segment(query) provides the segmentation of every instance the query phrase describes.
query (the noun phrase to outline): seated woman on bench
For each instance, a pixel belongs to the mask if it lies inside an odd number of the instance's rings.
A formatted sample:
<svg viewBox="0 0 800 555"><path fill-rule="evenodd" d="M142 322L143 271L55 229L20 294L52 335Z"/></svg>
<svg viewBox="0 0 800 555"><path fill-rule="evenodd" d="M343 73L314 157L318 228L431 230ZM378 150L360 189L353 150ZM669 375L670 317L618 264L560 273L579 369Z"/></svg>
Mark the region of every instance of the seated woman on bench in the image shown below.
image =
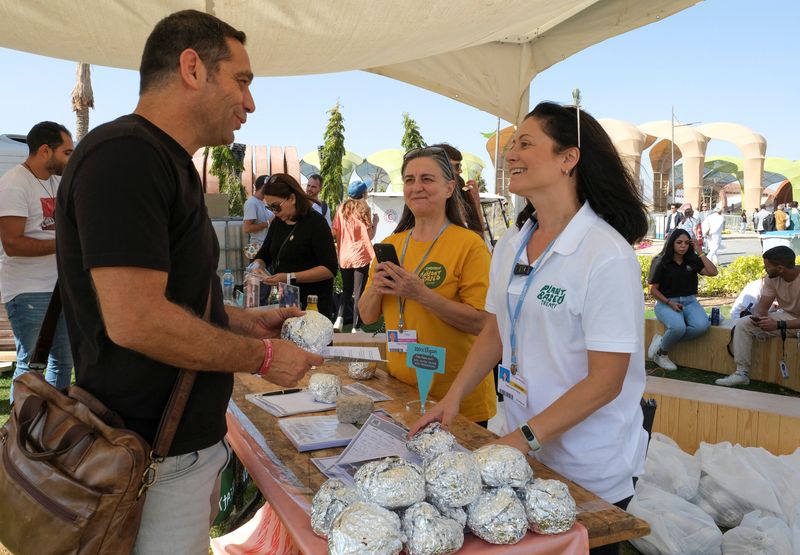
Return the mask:
<svg viewBox="0 0 800 555"><path fill-rule="evenodd" d="M708 330L709 320L705 311L696 298L698 287L698 275L715 276L718 272L716 266L705 256L696 239L692 240L684 229L676 229L669 236L662 251L652 262L648 279L650 294L656 299L655 312L657 318L666 328L664 335L655 334L648 349L648 357L664 370L673 371L678 367L669 359L668 352L675 343L699 337Z"/></svg>

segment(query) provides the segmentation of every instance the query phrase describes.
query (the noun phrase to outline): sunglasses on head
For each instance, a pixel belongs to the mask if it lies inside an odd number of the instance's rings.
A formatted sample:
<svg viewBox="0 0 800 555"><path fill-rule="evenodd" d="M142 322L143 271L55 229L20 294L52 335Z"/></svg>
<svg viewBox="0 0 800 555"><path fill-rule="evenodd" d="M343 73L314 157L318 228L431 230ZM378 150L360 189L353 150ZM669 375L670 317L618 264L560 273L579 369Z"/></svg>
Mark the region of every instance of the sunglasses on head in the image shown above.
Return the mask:
<svg viewBox="0 0 800 555"><path fill-rule="evenodd" d="M444 176L449 179L454 179L455 172L446 151L442 147L434 146L430 147L421 147L407 151L403 158L404 162L407 162L413 159L421 157L434 157L444 161L445 165L449 170L449 175Z"/></svg>

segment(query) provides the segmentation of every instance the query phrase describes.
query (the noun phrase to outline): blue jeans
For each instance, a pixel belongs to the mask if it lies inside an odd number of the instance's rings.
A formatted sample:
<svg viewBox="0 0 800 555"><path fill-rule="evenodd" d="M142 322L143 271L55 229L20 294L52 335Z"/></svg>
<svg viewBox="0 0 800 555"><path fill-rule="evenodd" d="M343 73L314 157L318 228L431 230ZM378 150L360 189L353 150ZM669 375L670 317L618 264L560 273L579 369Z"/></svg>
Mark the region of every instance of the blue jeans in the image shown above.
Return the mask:
<svg viewBox="0 0 800 555"><path fill-rule="evenodd" d="M21 293L5 304L6 309L15 339L16 351L16 367L13 377L15 379L22 374L29 371L28 360L33 351L50 301L51 293ZM62 313L59 319L48 359L48 363L45 374L46 381L60 390L70 385L73 361L64 317ZM10 394L10 402L13 402L13 382Z"/></svg>
<svg viewBox="0 0 800 555"><path fill-rule="evenodd" d="M698 337L706 332L710 325L708 316L693 294L692 296L672 297L668 298L669 301L683 304L683 312L677 312L666 304L658 301L655 306L655 313L657 318L667 329L661 340L660 349L665 352L669 351L673 345L680 341L687 341Z"/></svg>

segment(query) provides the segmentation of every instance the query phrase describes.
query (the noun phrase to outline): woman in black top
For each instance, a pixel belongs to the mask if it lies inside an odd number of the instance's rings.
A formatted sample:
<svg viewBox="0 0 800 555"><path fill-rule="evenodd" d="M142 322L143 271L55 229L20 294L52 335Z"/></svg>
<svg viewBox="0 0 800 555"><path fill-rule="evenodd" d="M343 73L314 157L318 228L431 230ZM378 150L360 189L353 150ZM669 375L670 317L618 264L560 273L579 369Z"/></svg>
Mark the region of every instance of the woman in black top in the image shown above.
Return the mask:
<svg viewBox="0 0 800 555"><path fill-rule="evenodd" d="M289 281L300 288L301 309L306 309L308 294L317 295L318 311L331 319L333 311L333 279L338 269L336 252L333 237L324 217L311 208L311 201L294 178L287 174L273 174L263 188L266 205L276 216L263 243L254 260L260 268L255 272L262 276L264 282L271 285Z"/></svg>
<svg viewBox="0 0 800 555"><path fill-rule="evenodd" d="M676 370L676 365L668 358L668 351L676 342L689 340L700 336L708 330L709 321L705 311L696 298L698 287L698 274L714 276L718 273L716 266L703 253L696 239L692 240L685 229L675 229L669 236L660 255L653 259L648 279L650 293L656 300L655 311L657 319L667 328L664 335L655 334L648 350L648 356L660 367L666 370Z"/></svg>

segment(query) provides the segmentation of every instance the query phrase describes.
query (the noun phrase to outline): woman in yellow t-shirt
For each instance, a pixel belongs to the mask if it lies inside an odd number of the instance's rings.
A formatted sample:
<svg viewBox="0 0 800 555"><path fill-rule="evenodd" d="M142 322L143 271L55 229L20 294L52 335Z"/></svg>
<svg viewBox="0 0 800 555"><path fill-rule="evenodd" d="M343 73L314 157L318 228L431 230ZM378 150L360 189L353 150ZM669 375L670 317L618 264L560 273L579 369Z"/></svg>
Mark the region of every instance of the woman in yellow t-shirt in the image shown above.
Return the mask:
<svg viewBox="0 0 800 555"><path fill-rule="evenodd" d="M395 232L383 241L395 246L400 262L399 266L391 262L373 263L367 287L359 302L359 313L364 324L375 322L382 313L388 335L397 340L389 343L387 350L389 374L406 383L416 384L416 372L405 365L406 353L401 350L407 340L445 348L445 374L435 374L429 395L437 400L443 397L459 371L485 320L484 305L487 291L490 256L482 237L467 228L461 198L455 193L455 173L442 147L425 147L409 151L404 157L402 171L405 207ZM493 378L490 373L460 405L460 412L466 417L483 425L496 413L496 397Z"/></svg>

